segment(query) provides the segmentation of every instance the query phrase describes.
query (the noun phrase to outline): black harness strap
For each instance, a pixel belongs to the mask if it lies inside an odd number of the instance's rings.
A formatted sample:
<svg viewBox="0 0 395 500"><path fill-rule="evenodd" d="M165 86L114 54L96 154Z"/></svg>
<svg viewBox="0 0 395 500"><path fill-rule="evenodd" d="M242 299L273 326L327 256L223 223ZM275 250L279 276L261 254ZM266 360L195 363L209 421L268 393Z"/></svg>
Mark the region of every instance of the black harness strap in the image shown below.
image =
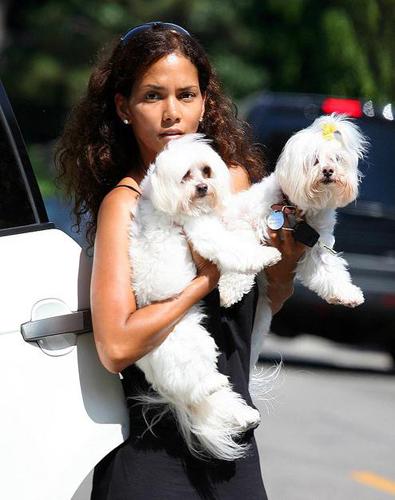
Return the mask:
<svg viewBox="0 0 395 500"><path fill-rule="evenodd" d="M121 184L116 186L115 185L114 189L120 187L125 187L130 189L134 191L140 195L141 197L142 193L140 191L131 186L123 184Z"/></svg>

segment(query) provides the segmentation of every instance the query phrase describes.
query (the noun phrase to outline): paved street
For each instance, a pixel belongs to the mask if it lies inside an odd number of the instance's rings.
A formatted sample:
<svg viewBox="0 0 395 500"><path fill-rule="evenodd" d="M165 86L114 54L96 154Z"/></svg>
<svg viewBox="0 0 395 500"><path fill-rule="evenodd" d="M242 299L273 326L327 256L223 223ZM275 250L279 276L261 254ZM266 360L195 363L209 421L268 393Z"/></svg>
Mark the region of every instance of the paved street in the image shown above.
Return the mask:
<svg viewBox="0 0 395 500"><path fill-rule="evenodd" d="M387 354L363 352L336 346L328 342L312 338L303 338L292 341L282 341L269 337L263 353L269 359L278 357L280 352L284 359L284 369L268 413L262 404L258 404L264 416L263 423L256 433L261 459L261 464L267 490L270 500L375 500L395 497L395 385L394 374L390 372L391 362ZM267 360L263 366L271 366Z"/></svg>
<svg viewBox="0 0 395 500"><path fill-rule="evenodd" d="M267 404L259 403L264 423L255 431L261 458L262 471L270 500L384 500L395 496L395 375L391 370L391 359L384 353L366 352L344 347L317 338L305 336L292 340L283 340L270 336L264 344L262 367L271 367L270 359L284 358L284 366L275 393L275 400ZM89 500L90 477L72 499L72 500Z"/></svg>

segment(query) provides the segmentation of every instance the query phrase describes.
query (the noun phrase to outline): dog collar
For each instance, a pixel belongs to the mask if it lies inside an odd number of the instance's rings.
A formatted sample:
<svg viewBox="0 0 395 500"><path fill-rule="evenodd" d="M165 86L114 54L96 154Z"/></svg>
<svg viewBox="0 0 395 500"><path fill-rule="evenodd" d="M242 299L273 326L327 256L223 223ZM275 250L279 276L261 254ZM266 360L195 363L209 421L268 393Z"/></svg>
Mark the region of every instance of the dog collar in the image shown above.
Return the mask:
<svg viewBox="0 0 395 500"><path fill-rule="evenodd" d="M267 224L270 229L275 230L281 229L292 231L295 233L293 235L295 240L300 242L307 246L312 247L316 244L320 237L319 233L312 227L301 217L302 211L294 205L291 205L286 195L282 192L283 198L283 203L279 204L274 204L271 206L272 210L267 218Z"/></svg>
<svg viewBox="0 0 395 500"><path fill-rule="evenodd" d="M282 203L279 203L271 205L271 211L267 218L267 224L269 228L273 230L277 230L281 228L288 230L293 230L297 223L302 221L301 212L296 206L291 204L288 199L286 195L282 192L282 196L283 198Z"/></svg>

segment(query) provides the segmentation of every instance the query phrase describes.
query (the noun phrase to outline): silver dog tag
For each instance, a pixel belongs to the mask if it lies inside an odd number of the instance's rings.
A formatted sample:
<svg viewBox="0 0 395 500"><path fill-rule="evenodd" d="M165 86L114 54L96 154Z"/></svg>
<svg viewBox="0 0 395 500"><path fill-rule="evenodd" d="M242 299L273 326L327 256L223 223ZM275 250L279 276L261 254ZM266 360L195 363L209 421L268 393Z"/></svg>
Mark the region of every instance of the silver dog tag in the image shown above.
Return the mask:
<svg viewBox="0 0 395 500"><path fill-rule="evenodd" d="M283 227L285 220L284 215L282 211L271 211L267 218L267 224L269 228L273 230L277 230Z"/></svg>

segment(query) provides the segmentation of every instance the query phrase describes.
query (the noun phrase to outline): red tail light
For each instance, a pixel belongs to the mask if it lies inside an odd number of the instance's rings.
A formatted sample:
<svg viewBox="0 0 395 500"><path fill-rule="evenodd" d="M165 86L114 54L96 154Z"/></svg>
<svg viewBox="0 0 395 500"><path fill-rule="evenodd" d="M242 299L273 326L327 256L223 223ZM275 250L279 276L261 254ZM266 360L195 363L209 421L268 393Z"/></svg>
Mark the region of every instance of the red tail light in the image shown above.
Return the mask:
<svg viewBox="0 0 395 500"><path fill-rule="evenodd" d="M387 294L381 298L381 301L384 306L392 309L395 308L395 295L393 294Z"/></svg>
<svg viewBox="0 0 395 500"><path fill-rule="evenodd" d="M326 98L322 104L322 108L323 112L327 114L336 113L342 113L347 115L351 117L358 118L362 116L362 106L360 101L355 99Z"/></svg>

